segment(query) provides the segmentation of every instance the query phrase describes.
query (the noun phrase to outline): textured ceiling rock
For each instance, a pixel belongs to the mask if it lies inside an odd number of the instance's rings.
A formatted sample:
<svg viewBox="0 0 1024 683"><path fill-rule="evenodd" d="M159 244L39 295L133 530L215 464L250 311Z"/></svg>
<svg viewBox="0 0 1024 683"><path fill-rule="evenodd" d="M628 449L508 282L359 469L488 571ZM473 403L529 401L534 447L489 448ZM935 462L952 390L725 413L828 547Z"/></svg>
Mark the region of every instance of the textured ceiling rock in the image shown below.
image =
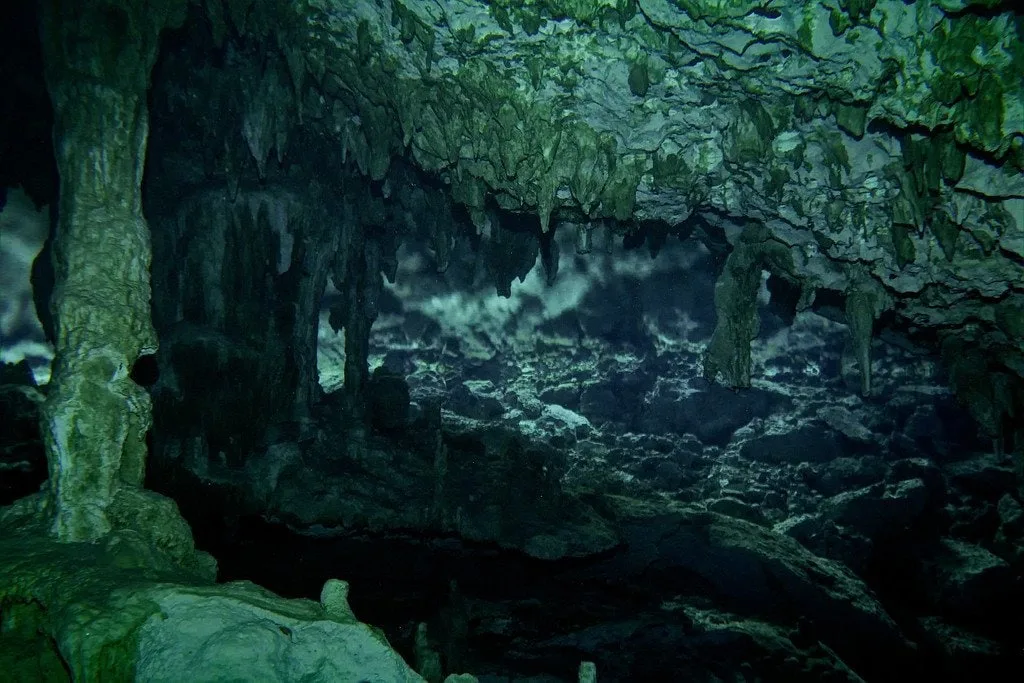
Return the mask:
<svg viewBox="0 0 1024 683"><path fill-rule="evenodd" d="M734 244L748 222L762 224L771 258L749 258L750 266L783 275L803 287L802 307L812 306L816 289L855 290L873 302L867 324L889 309L903 323L959 334L971 325L969 338L1005 369L1023 365L1020 339L1007 340L996 324L998 306L1024 307L1024 85L1024 20L1003 3L871 1L808 2L660 0L408 1L308 0L297 3L233 3L208 5L216 37L229 22L245 34L276 40L285 59L266 68L263 86L255 89L243 132L261 173L272 148L285 157L289 126L299 120L329 135L363 174L383 181L394 156L409 155L420 167L441 177L481 231L490 231L489 198L508 211L538 214L543 228L611 221L625 231L633 221L659 220L675 226L696 217ZM731 352L726 382L744 385L743 352ZM294 115L255 100L291 98Z"/></svg>

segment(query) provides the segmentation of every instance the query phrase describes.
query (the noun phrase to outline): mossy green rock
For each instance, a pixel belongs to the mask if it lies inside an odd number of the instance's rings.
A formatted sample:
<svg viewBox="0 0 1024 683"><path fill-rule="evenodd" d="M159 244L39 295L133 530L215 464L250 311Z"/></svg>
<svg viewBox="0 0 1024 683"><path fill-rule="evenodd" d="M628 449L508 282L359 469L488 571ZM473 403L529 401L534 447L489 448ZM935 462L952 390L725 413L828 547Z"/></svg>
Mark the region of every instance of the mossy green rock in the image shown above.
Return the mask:
<svg viewBox="0 0 1024 683"><path fill-rule="evenodd" d="M32 680L75 681L166 681L197 680L324 681L384 680L406 682L422 681L374 630L358 622L342 608L336 590L327 590L328 607L308 600L286 600L245 581L216 585L211 579L181 570L163 560L131 535L113 534L97 544L58 543L34 532L18 531L0 523L0 610L4 615L0 645L0 665L7 659L17 659L2 675L20 672ZM15 658L12 647L23 648Z"/></svg>

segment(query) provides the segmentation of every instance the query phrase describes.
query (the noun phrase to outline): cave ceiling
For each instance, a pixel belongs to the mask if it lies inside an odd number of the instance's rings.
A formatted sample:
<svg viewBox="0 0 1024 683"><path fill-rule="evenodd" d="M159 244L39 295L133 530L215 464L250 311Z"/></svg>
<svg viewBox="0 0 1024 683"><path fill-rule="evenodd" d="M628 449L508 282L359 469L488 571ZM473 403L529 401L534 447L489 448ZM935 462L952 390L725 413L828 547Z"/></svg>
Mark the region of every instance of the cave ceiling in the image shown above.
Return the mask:
<svg viewBox="0 0 1024 683"><path fill-rule="evenodd" d="M478 234L490 235L494 210L536 218L539 232L575 230L579 251L587 251L596 228L628 233L641 224L655 224L729 243L751 270L767 270L797 286L800 308L813 307L818 291L847 293L847 314L872 322L883 316L943 349L952 366L969 357L974 365L953 377L970 384L980 367L1007 380L990 386L1019 386L1024 372L1024 140L1024 18L998 2L790 2L626 0L256 2L239 0L193 7L191 18L169 43L189 44L207 56L164 57L154 77L154 117L166 110L177 120L180 149L153 141L154 182L184 186L220 177L230 184L287 182L335 191L345 173L355 172L385 189L401 165L433 178ZM1019 399L1019 390L986 389L967 398L977 419L992 434ZM712 367L728 385L749 384L737 346L749 329L711 343ZM719 317L750 315L726 295L718 304Z"/></svg>

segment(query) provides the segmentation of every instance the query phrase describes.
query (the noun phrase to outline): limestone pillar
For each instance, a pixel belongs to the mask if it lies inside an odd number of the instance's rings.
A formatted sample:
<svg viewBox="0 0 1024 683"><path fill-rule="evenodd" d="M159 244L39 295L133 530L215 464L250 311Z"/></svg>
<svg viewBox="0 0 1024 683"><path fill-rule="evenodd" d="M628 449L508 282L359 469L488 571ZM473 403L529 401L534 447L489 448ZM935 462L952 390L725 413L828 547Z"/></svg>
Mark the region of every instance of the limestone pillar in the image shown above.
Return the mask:
<svg viewBox="0 0 1024 683"><path fill-rule="evenodd" d="M128 377L139 355L154 352L157 342L150 311L150 236L141 208L141 186L147 138L147 90L162 27L183 20L185 0L132 0L113 3L100 0L45 0L42 4L42 37L47 85L54 108L54 147L60 176L58 225L53 250L55 286L51 302L55 323L55 358L49 395L42 411L42 426L50 472L48 508L55 536L66 541L95 540L112 527L110 508L120 492L141 487L146 453L145 435L151 421L150 397Z"/></svg>

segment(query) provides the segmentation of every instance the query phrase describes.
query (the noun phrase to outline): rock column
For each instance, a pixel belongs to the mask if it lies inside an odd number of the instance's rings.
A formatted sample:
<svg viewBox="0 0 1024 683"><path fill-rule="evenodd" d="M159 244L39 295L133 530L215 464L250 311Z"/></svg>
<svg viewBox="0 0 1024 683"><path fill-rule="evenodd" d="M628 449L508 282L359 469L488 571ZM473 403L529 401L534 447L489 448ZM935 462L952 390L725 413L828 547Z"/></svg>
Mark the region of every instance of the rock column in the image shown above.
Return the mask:
<svg viewBox="0 0 1024 683"><path fill-rule="evenodd" d="M112 528L112 509L122 491L141 489L146 454L145 435L152 419L149 395L129 378L132 366L141 355L154 352L157 342L150 311L150 234L141 210L141 186L147 138L147 90L162 27L184 20L184 0L135 0L123 2L47 0L43 5L42 35L46 78L54 110L54 146L60 177L58 226L53 251L55 287L50 304L55 322L56 354L49 394L42 412L42 426L50 470L48 507L55 536L64 541L84 541L98 538Z"/></svg>

